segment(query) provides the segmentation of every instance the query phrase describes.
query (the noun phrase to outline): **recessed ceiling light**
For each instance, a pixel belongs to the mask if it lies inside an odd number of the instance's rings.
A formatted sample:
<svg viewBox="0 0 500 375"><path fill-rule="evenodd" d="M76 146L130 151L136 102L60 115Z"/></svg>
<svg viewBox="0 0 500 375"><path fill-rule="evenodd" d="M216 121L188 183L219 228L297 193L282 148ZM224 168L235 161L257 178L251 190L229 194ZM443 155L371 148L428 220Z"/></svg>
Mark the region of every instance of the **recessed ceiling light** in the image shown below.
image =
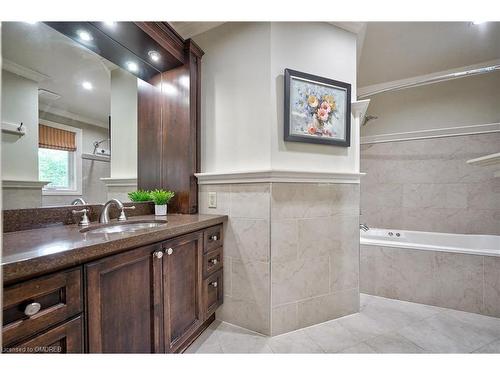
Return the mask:
<svg viewBox="0 0 500 375"><path fill-rule="evenodd" d="M77 33L78 37L82 40L85 41L89 41L93 39L91 34L87 31L83 30L78 30Z"/></svg>
<svg viewBox="0 0 500 375"><path fill-rule="evenodd" d="M102 22L107 26L110 27L114 27L116 24L116 22L112 21L104 21L106 22Z"/></svg>
<svg viewBox="0 0 500 375"><path fill-rule="evenodd" d="M85 81L83 82L82 83L82 87L87 90L92 90L93 86L91 82Z"/></svg>
<svg viewBox="0 0 500 375"><path fill-rule="evenodd" d="M27 23L31 25L34 25L38 23L38 21L25 21L23 22Z"/></svg>
<svg viewBox="0 0 500 375"><path fill-rule="evenodd" d="M159 61L161 59L161 55L156 51L152 50L148 52L148 54L151 60L155 62Z"/></svg>
<svg viewBox="0 0 500 375"><path fill-rule="evenodd" d="M488 22L486 21L473 21L472 23L475 25L479 25Z"/></svg>
<svg viewBox="0 0 500 375"><path fill-rule="evenodd" d="M126 65L128 70L132 72L137 72L138 70L138 65L134 62L127 62Z"/></svg>

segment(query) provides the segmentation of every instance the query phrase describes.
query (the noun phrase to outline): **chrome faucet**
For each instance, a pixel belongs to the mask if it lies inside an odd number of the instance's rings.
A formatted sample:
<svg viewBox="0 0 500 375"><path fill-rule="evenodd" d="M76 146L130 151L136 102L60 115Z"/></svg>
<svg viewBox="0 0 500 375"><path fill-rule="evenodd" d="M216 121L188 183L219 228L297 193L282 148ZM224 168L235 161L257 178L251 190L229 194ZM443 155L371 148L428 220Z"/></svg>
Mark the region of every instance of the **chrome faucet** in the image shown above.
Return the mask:
<svg viewBox="0 0 500 375"><path fill-rule="evenodd" d="M116 205L122 212L124 207L121 201L118 200L113 198L106 202L103 207L99 218L99 222L102 223L109 223L110 220L109 215L109 209L112 205Z"/></svg>
<svg viewBox="0 0 500 375"><path fill-rule="evenodd" d="M81 197L74 199L71 203L71 205L87 205L87 202L82 198Z"/></svg>
<svg viewBox="0 0 500 375"><path fill-rule="evenodd" d="M360 224L359 226L361 230L365 231L366 233L370 228L365 224Z"/></svg>

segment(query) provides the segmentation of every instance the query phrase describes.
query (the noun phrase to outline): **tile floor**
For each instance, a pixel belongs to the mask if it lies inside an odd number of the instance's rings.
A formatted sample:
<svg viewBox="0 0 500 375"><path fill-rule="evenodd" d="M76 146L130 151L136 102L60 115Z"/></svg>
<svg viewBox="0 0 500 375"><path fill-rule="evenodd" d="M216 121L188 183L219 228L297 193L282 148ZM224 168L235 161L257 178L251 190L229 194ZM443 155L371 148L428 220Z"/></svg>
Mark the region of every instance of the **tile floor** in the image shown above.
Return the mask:
<svg viewBox="0 0 500 375"><path fill-rule="evenodd" d="M361 294L361 312L355 314L271 338L224 322L216 321L188 348L187 353L473 353L500 353L500 318L488 317L476 314Z"/></svg>

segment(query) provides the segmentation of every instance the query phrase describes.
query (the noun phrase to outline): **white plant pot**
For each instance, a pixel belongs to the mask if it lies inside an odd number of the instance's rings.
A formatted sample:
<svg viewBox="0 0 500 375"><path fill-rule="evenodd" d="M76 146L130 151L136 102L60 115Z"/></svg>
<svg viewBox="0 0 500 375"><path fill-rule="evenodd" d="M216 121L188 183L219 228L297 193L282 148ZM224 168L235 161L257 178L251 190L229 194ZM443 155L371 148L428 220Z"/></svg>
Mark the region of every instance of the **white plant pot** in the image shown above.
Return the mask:
<svg viewBox="0 0 500 375"><path fill-rule="evenodd" d="M167 206L166 204L164 205L155 205L155 215L158 216L166 216L167 214Z"/></svg>

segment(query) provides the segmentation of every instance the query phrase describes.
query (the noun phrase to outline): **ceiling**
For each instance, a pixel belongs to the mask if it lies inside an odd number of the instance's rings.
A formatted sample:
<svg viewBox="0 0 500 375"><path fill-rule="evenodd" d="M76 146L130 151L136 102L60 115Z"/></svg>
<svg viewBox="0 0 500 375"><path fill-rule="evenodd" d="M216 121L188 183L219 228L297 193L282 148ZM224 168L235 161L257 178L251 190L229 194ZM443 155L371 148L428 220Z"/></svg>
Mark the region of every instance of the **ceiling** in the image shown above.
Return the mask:
<svg viewBox="0 0 500 375"><path fill-rule="evenodd" d="M474 26L471 22L368 22L360 58L358 73L358 87L423 75L466 66L500 58L500 22L489 22Z"/></svg>
<svg viewBox="0 0 500 375"><path fill-rule="evenodd" d="M357 34L358 51L358 87L408 78L472 65L500 58L500 22L489 22L474 26L471 22L330 22L331 24ZM171 22L172 26L185 38L190 38L220 25L223 22Z"/></svg>
<svg viewBox="0 0 500 375"><path fill-rule="evenodd" d="M88 122L95 125L107 127L110 110L110 70L116 68L113 64L42 23L31 24L22 22L3 22L2 27L2 57L24 67L47 76L39 82L39 88L59 94L61 98L54 100L40 99L39 110L75 117L81 121ZM92 90L86 90L81 86L84 81L90 82L93 86Z"/></svg>

